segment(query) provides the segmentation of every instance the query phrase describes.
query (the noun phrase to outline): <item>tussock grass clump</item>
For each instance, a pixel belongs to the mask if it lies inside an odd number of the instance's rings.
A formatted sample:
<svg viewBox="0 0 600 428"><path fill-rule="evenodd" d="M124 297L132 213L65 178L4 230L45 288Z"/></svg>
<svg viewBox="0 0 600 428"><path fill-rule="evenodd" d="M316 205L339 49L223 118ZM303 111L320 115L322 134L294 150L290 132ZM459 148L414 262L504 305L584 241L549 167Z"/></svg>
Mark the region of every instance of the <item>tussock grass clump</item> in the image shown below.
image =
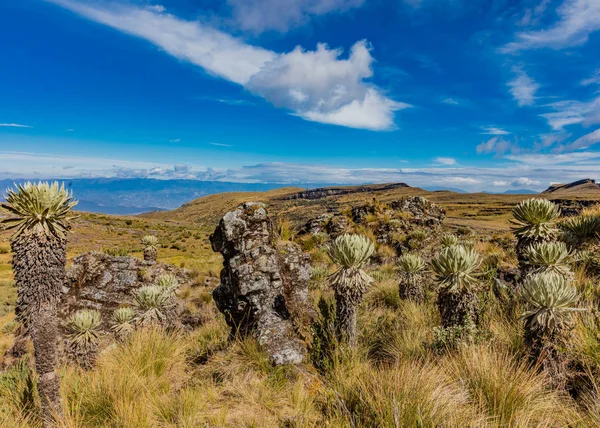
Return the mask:
<svg viewBox="0 0 600 428"><path fill-rule="evenodd" d="M463 348L460 353L447 357L444 363L449 375L458 380L467 390L471 400L480 411L487 415L489 426L517 426L521 427L538 426L566 426L576 421L578 417L569 398L551 389L547 378L531 369L526 362L501 350L482 345Z"/></svg>
<svg viewBox="0 0 600 428"><path fill-rule="evenodd" d="M336 366L331 376L331 391L326 396L325 410L335 426L411 427L416 426L478 426L474 422L484 423L484 419L470 406L468 394L445 373L443 369L431 362L422 362L414 360L404 360L390 367L378 369L358 358Z"/></svg>

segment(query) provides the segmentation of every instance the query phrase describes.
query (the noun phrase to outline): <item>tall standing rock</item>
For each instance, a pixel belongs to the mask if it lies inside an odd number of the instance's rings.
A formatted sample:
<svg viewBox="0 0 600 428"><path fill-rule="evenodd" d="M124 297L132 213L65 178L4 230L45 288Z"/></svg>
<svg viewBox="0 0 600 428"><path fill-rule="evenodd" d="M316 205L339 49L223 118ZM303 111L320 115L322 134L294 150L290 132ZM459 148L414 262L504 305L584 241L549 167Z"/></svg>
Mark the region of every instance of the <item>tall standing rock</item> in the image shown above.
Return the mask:
<svg viewBox="0 0 600 428"><path fill-rule="evenodd" d="M210 238L213 250L222 253L224 260L220 284L213 292L214 299L219 310L225 314L228 325L232 328L232 334L251 334L268 353L272 362L277 365L284 364L295 364L303 362L306 354L306 345L307 339L303 325L313 313L308 301L308 279L310 275L310 267L307 260L295 244L276 247L276 237L265 205L261 203L248 202L227 213L222 219Z"/></svg>

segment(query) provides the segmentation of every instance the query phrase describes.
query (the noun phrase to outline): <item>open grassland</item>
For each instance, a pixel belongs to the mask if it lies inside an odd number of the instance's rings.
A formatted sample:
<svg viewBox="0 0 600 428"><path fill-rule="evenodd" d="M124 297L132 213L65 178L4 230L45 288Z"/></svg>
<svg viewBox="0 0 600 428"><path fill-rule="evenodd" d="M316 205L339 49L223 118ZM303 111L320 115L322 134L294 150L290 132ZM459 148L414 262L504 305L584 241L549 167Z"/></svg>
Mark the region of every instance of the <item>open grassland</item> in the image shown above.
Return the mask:
<svg viewBox="0 0 600 428"><path fill-rule="evenodd" d="M223 214L243 202L257 200L267 203L273 216L289 222L283 239L294 239L310 253L313 272L310 287L311 302L321 310L314 341L324 343L331 331L331 317L327 315L334 302L327 278L336 268L321 247L309 238L296 239L294 233L304 222L326 211L343 211L372 200L389 201L409 195L421 195L443 206L448 213L442 229L460 231L460 239L473 245L487 262L506 267L516 265L515 245L508 233L511 208L530 195L461 194L404 188L374 193L356 193L315 200L288 200L281 198L296 188L262 193L230 193L198 199L174 211L127 217L81 213L69 237L69 258L90 250L142 257L141 237L151 234L160 238L159 260L189 269L197 279L190 287L180 291L180 297L203 317L202 325L190 332L168 332L152 328L138 330L130 339L104 349L94 369L87 371L67 364L60 368L64 415L60 427L351 427L600 427L600 381L600 334L597 310L600 297L597 274L582 264L575 271L575 283L589 310L576 318L569 353L577 362L577 370L586 386L576 398L553 388L550 376L527 364L520 313L524 310L521 302L507 301L490 275L482 275L481 303L483 310L479 340L451 350L439 348L433 331L440 323L435 290L428 272L426 298L422 304L401 300L398 294L399 277L389 247L377 245L376 259L367 271L375 280L358 311L359 345L353 352L333 342L322 353L311 352L309 363L295 367L273 367L253 339L228 341L228 328L212 302L211 290L202 279L220 271L221 256L211 251L208 237ZM0 427L40 427L39 406L30 357L0 373ZM7 231L0 234L0 353L4 353L13 341L15 289L12 279ZM416 244L422 253L438 250L439 238L425 231Z"/></svg>

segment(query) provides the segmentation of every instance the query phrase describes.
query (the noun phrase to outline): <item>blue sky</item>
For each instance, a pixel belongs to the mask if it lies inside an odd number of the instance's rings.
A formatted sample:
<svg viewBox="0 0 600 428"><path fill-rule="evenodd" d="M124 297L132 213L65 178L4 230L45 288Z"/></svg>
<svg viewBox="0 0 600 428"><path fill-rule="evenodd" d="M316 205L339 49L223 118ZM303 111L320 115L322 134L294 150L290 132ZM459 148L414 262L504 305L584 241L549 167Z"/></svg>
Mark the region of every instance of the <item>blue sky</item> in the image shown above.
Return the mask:
<svg viewBox="0 0 600 428"><path fill-rule="evenodd" d="M296 183L356 183L404 181L412 185L499 191L514 188L542 189L551 184L600 175L600 0L527 1L439 0L169 0L160 1L22 0L0 3L0 53L0 176L10 178L48 178L101 176L210 179L229 181Z"/></svg>

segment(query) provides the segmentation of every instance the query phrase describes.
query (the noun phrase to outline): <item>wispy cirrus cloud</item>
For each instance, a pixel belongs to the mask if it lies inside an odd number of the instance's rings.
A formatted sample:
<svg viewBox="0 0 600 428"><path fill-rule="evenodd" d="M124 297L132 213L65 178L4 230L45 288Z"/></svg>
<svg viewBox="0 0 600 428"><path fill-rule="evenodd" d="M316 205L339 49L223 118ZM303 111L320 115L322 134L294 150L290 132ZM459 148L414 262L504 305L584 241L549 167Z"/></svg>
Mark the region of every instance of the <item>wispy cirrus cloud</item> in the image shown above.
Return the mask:
<svg viewBox="0 0 600 428"><path fill-rule="evenodd" d="M201 67L208 73L240 85L278 107L285 109L306 120L355 128L374 130L394 129L394 112L411 106L386 97L380 88L368 82L373 74L371 47L366 41L358 41L352 47L347 58L342 58L343 52L338 49L330 49L326 44L319 44L313 52L299 47L288 53L279 53L248 44L230 35L198 21L186 21L166 12L162 9L137 7L129 4L90 4L77 0L47 0L87 18L149 41L173 56Z"/></svg>
<svg viewBox="0 0 600 428"><path fill-rule="evenodd" d="M488 126L486 127L482 127L482 132L480 132L480 134L487 135L506 135L510 134L510 132L498 127L492 126Z"/></svg>
<svg viewBox="0 0 600 428"><path fill-rule="evenodd" d="M584 79L581 81L581 85L585 86L594 85L600 85L600 69L596 69L591 77Z"/></svg>
<svg viewBox="0 0 600 428"><path fill-rule="evenodd" d="M32 126L15 123L0 123L0 127L5 127L22 128L32 128Z"/></svg>
<svg viewBox="0 0 600 428"><path fill-rule="evenodd" d="M544 107L549 108L551 112L539 115L545 118L550 126L555 130L561 130L566 126L578 124L589 125L600 123L600 96L588 101L568 100L559 101L545 105Z"/></svg>
<svg viewBox="0 0 600 428"><path fill-rule="evenodd" d="M359 7L363 4L365 0L288 0L284 1L278 0L227 0L228 5L232 8L232 18L237 28L255 33L260 33L270 30L284 32L296 26L304 24L312 17L337 12L342 12Z"/></svg>
<svg viewBox="0 0 600 428"><path fill-rule="evenodd" d="M586 43L590 34L600 29L600 2L597 0L567 0L556 10L559 18L551 27L540 30L519 32L516 36L516 40L503 47L502 51L506 53L513 53L524 50L539 48L561 49Z"/></svg>
<svg viewBox="0 0 600 428"><path fill-rule="evenodd" d="M592 146L596 144L600 143L600 129L595 130L578 138L573 142L569 144L565 144L555 147L554 152L566 152L578 150L587 149Z"/></svg>

